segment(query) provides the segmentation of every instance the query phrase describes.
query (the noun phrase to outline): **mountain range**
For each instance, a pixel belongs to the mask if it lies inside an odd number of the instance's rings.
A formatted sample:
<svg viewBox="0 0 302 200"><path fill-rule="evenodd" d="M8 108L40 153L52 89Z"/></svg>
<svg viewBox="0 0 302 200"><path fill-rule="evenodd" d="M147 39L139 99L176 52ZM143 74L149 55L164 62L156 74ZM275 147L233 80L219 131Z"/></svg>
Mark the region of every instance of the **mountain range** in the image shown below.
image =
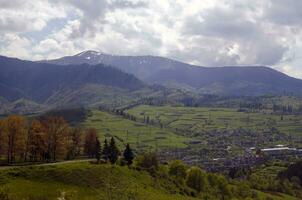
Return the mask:
<svg viewBox="0 0 302 200"><path fill-rule="evenodd" d="M147 85L133 75L125 73L120 70L103 64L93 65L84 64L76 65L68 65L64 66L45 63L26 61L18 59L0 56L0 96L2 99L2 104L8 105L6 101L13 102L22 99L26 99L26 103L28 106L29 102L36 103L43 105L63 106L68 105L86 105L105 100L114 102L115 95L121 96L124 94L129 97L134 92L144 88Z"/></svg>
<svg viewBox="0 0 302 200"><path fill-rule="evenodd" d="M24 107L26 111L52 107L78 106L113 105L120 105L148 97L172 98L177 99L185 98L189 93L189 97L205 94L212 94L226 96L255 96L269 94L275 95L288 94L302 95L302 80L294 78L268 67L252 66L236 67L232 66L222 67L205 67L192 65L162 57L150 56L120 56L110 55L94 51L86 51L78 54L51 60L29 61L0 56L0 113L7 112L11 110L21 111Z"/></svg>
<svg viewBox="0 0 302 200"><path fill-rule="evenodd" d="M92 65L101 63L113 66L123 71L134 75L143 81L150 84L155 83L170 87L179 87L188 89L195 92L222 95L254 95L252 96L267 94L302 94L302 80L294 78L268 67L262 66L248 66L236 67L232 66L218 67L208 67L196 66L162 57L152 56L120 56L110 55L94 51L86 51L75 55L63 57L58 59L41 61L42 62L61 65L80 64L86 63Z"/></svg>

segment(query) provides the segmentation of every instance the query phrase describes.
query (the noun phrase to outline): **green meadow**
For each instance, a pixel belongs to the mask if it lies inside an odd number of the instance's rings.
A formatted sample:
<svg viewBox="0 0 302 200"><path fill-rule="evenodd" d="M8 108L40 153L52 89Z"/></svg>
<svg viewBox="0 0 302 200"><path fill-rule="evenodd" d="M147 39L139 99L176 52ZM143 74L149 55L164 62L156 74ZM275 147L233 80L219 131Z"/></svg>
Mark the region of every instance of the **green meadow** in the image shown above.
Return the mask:
<svg viewBox="0 0 302 200"><path fill-rule="evenodd" d="M300 136L302 135L302 116L296 115L277 115L267 111L259 112L238 112L238 110L233 108L221 108L199 107L200 108L184 107L158 106L152 106L142 105L126 111L130 114L142 119L146 116L148 116L155 121L163 124L168 128L184 130L184 132L188 131L199 132L215 130L232 130L242 128L259 132L263 132L271 130L272 127L285 134Z"/></svg>
<svg viewBox="0 0 302 200"><path fill-rule="evenodd" d="M175 184L166 179L155 179L146 172L133 170L127 167L113 166L106 164L99 165L87 163L73 163L44 166L20 167L19 168L0 170L0 189L9 193L10 200L54 200L61 199L84 200L104 200L117 199L122 200L137 199L152 200L156 199L161 200L191 200L195 199L186 196L180 195L181 191ZM1 198L1 190L0 195Z"/></svg>
<svg viewBox="0 0 302 200"><path fill-rule="evenodd" d="M38 166L19 167L0 169L0 197L2 192L9 193L9 200L57 200L61 199L84 200L196 200L199 199L184 195L184 189L170 179L164 176L151 176L148 172L115 165L103 164L91 164L87 162L74 163L63 163ZM257 195L257 200L265 200L269 199L280 200L298 200L294 197L278 193L270 193L254 190ZM235 200L238 198L232 198Z"/></svg>
<svg viewBox="0 0 302 200"><path fill-rule="evenodd" d="M150 150L154 151L157 148L164 149L179 148L183 148L187 147L187 143L190 139L183 136L178 135L166 129L162 129L158 127L144 124L145 123L131 121L120 116L118 116L97 110L93 110L91 116L86 119L82 125L87 128L89 127L96 128L98 132L101 139L107 138L113 136L116 138L119 145L123 145L128 143L136 149L139 150Z"/></svg>

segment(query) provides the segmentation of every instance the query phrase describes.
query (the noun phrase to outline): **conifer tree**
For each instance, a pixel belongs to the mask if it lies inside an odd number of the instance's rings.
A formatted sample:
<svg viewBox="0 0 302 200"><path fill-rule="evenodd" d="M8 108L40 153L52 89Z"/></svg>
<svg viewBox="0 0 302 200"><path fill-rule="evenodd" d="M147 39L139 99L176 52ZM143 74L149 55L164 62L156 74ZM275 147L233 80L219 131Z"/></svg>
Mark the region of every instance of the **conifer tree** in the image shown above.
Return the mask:
<svg viewBox="0 0 302 200"><path fill-rule="evenodd" d="M126 159L127 163L128 166L132 164L133 163L134 155L132 149L130 147L129 143L128 143L125 150L124 151L123 156L125 161Z"/></svg>
<svg viewBox="0 0 302 200"><path fill-rule="evenodd" d="M112 136L109 146L109 160L111 164L115 164L117 160L120 153L119 150L116 145L114 138Z"/></svg>
<svg viewBox="0 0 302 200"><path fill-rule="evenodd" d="M100 142L98 138L96 138L96 147L95 148L96 152L95 153L97 161L99 161L101 157L101 153L102 149L101 151L101 146Z"/></svg>
<svg viewBox="0 0 302 200"><path fill-rule="evenodd" d="M109 149L109 148L108 144L107 139L105 139L104 144L104 146L102 152L102 156L104 160L108 161L109 157L109 152L110 154Z"/></svg>

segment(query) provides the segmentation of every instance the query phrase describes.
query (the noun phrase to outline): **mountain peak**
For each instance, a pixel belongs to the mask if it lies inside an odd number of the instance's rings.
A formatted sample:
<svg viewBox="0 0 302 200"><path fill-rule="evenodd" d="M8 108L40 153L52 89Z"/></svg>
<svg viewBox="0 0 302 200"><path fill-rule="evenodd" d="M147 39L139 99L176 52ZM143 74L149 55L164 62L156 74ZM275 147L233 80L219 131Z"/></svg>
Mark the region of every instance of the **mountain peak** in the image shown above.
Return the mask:
<svg viewBox="0 0 302 200"><path fill-rule="evenodd" d="M75 56L80 57L95 56L104 55L104 53L92 50L86 50L88 51L84 51L80 53L75 55Z"/></svg>

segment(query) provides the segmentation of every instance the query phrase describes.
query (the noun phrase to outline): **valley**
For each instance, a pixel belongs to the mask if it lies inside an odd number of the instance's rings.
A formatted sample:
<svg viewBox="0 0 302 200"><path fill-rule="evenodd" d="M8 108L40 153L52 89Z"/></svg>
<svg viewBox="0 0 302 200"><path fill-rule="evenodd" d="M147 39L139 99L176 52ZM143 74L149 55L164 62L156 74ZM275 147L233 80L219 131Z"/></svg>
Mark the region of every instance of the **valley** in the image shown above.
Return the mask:
<svg viewBox="0 0 302 200"><path fill-rule="evenodd" d="M157 0L0 0L0 200L302 200L302 0L226 0L193 0L187 1Z"/></svg>
<svg viewBox="0 0 302 200"><path fill-rule="evenodd" d="M99 63L100 59L106 60L108 55L88 51L78 55L53 61L42 61L34 62L4 57L0 57L1 84L0 115L0 164L0 200L16 200L22 197L33 200L74 199L119 199L123 200L160 199L177 199L181 200L208 199L298 199L302 196L300 183L302 179L294 166L299 168L302 155L302 100L300 92L300 80L289 77L281 73L265 67L236 67L206 68L190 65L159 57L125 57L111 56L105 63ZM146 73L166 81L152 80ZM160 65L150 71L146 66ZM86 57L90 57L89 62L84 62ZM117 63L126 63L124 67ZM114 63L118 66L107 66Z"/></svg>

